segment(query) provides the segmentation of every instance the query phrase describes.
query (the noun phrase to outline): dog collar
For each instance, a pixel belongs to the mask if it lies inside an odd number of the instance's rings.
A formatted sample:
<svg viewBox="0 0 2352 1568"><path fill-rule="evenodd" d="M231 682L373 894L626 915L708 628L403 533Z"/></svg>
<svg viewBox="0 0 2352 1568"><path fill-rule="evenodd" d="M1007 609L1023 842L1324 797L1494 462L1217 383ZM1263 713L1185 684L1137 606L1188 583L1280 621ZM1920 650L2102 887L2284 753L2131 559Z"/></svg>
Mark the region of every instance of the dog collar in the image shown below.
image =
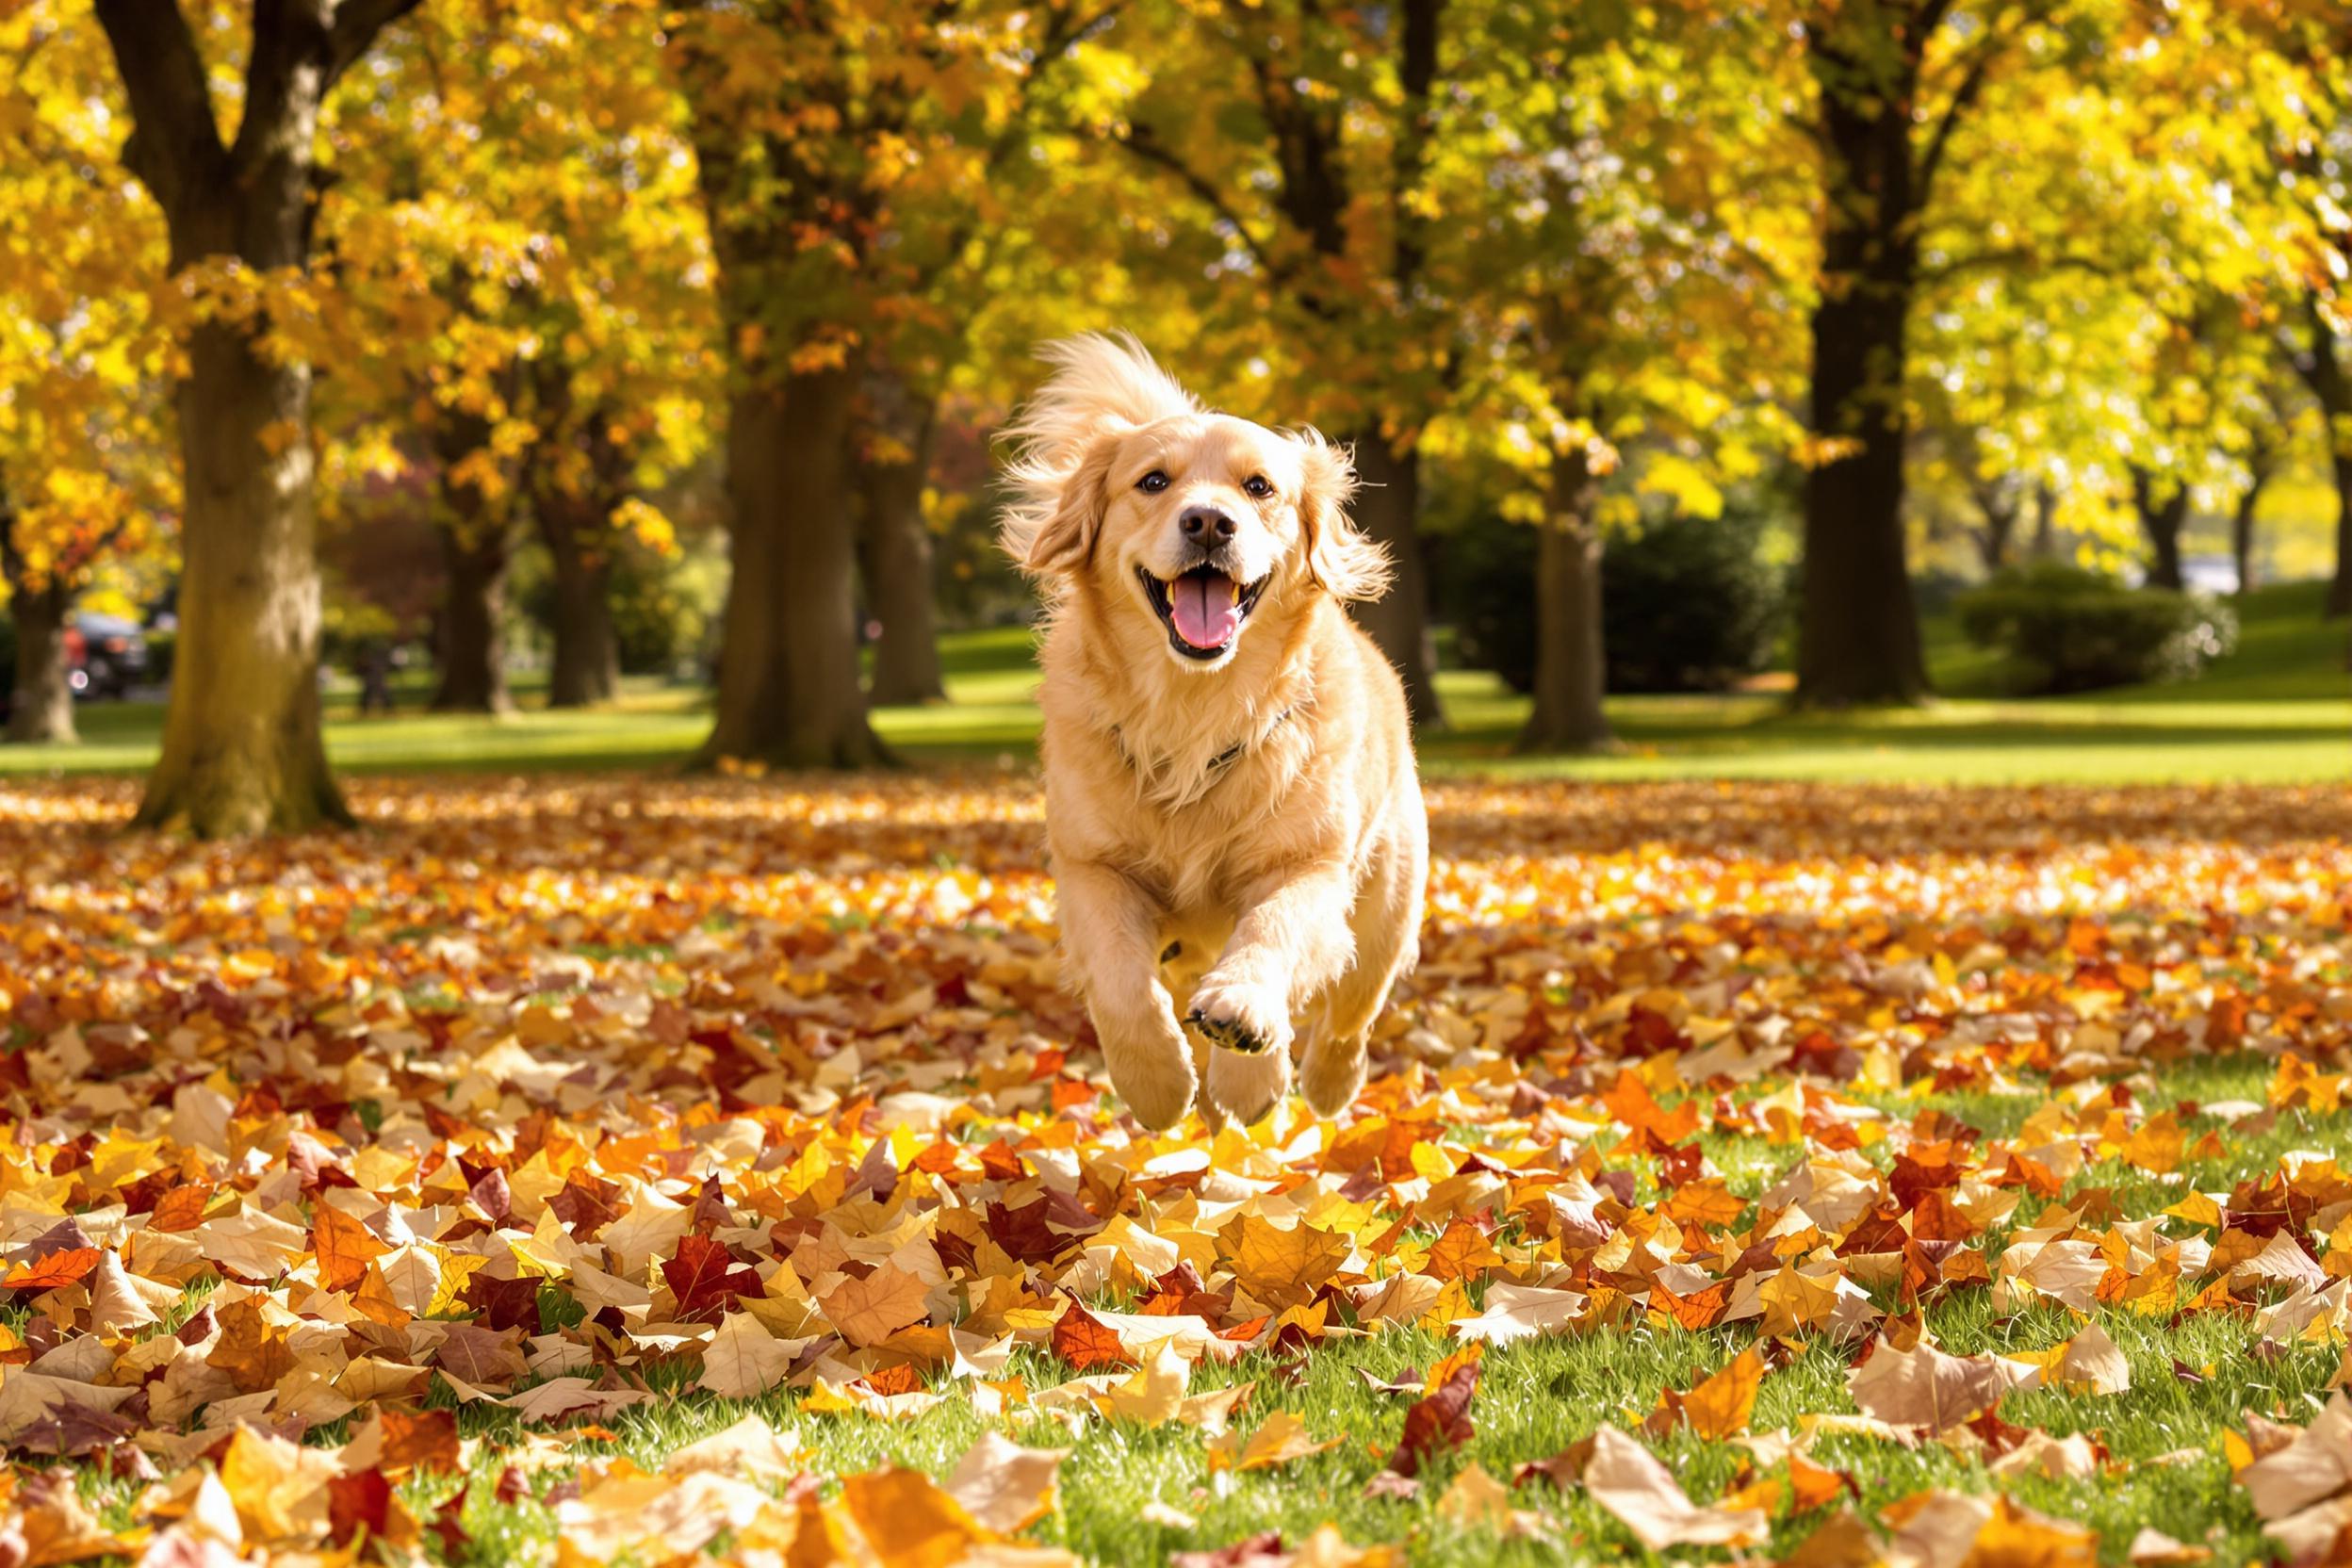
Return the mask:
<svg viewBox="0 0 2352 1568"><path fill-rule="evenodd" d="M1240 741L1210 759L1203 770L1203 787L1209 784L1257 744L1262 743L1292 717L1297 710L1295 706L1282 710L1261 734ZM1107 729L1116 748L1132 771L1148 777L1148 772L1129 748L1119 727L1112 724Z"/></svg>

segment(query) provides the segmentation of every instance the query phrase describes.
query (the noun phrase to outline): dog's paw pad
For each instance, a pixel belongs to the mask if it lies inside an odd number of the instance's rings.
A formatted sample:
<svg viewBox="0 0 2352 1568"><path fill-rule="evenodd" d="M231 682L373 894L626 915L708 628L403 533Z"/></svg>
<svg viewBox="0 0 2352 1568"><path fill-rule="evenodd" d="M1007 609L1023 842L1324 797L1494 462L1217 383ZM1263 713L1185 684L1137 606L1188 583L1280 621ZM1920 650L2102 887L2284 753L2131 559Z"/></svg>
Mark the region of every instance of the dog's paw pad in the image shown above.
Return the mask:
<svg viewBox="0 0 2352 1568"><path fill-rule="evenodd" d="M1253 1033L1239 1019L1213 1018L1202 1009L1196 1008L1188 1016L1187 1021L1214 1046L1247 1055L1260 1055L1268 1049L1271 1042Z"/></svg>

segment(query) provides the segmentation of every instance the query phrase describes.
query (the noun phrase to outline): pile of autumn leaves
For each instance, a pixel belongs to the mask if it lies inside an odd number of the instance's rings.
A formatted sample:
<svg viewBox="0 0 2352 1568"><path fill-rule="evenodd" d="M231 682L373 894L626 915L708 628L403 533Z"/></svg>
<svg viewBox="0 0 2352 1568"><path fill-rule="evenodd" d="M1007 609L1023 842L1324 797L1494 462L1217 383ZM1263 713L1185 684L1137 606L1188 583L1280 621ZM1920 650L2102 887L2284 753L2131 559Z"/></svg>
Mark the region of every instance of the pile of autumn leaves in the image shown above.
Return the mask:
<svg viewBox="0 0 2352 1568"><path fill-rule="evenodd" d="M2342 1123L2348 822L2326 797L1937 793L1441 787L1429 927L1361 1102L1332 1126L1288 1107L1256 1130L1152 1137L1123 1119L1056 975L1033 795L1021 780L949 787L929 779L840 791L772 782L408 785L363 792L370 834L204 852L101 830L122 801L88 788L0 796L0 1077L9 1120L0 1150L0 1438L9 1451L0 1562L452 1560L467 1555L468 1490L547 1505L563 1562L713 1554L748 1564L1060 1560L1035 1541L1069 1451L1104 1430L1171 1425L1198 1435L1201 1480L1275 1473L1343 1441L1209 1366L1270 1377L1354 1336L1419 1326L1454 1348L1424 1376L1386 1387L1406 1415L1367 1492L1429 1504L1448 1527L1566 1544L1559 1499L1588 1496L1625 1534L1578 1550L1792 1547L1803 1565L2092 1560L2091 1535L1986 1493L1926 1492L1865 1518L1823 1439L1952 1446L1992 1475L2098 1476L2101 1446L2004 1420L2004 1396L2044 1386L2099 1400L2128 1394L2132 1371L2094 1314L2230 1315L2279 1355L2344 1344L2352 1275L2352 1181L2328 1153L2295 1154L2205 1192L2186 1178L2289 1113ZM1642 1331L1708 1336L1738 1354L1650 1415L1513 1467L1466 1463L1481 1379L1506 1378L1520 1341ZM2254 1414L2216 1439L2283 1555L2319 1562L2352 1536L2352 1402L2343 1393L2303 1427ZM988 1429L953 1468L828 1475L807 1443L817 1423L922 1420L953 1401ZM1982 1290L2001 1313L2053 1302L2078 1315L2073 1336L2031 1356L1950 1355L1930 1329L1937 1303ZM1758 1387L1792 1348L1826 1338L1847 1348L1851 1406L1752 1431ZM2179 1107L2149 1099L2154 1065L2250 1051L2268 1058L2263 1101ZM1329 1527L1304 1541L1197 1542L1203 1563L1401 1561L1411 1544L1348 1543ZM718 1429L640 1467L614 1440L681 1386ZM1694 1501L1653 1446L1676 1429L1745 1453L1732 1490ZM2034 1109L2003 1138L1908 1098L1944 1090L2016 1095ZM2106 1164L2151 1180L2166 1200L2129 1213L2085 1171ZM1729 1139L1771 1151L1769 1181L1735 1183L1707 1152ZM2115 1549L2151 1565L2207 1555L2150 1530ZM1196 1521L1164 1500L1144 1517L1182 1540ZM107 1512L85 1500L75 1470L107 1478Z"/></svg>

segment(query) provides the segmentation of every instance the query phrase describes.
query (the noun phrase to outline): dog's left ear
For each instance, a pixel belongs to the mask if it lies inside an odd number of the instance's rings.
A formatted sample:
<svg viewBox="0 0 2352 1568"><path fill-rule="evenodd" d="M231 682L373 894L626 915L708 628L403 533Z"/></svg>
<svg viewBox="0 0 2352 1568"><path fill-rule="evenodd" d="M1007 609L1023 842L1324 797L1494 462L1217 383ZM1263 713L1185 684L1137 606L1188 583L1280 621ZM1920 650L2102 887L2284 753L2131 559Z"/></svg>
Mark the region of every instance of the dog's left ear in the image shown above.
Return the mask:
<svg viewBox="0 0 2352 1568"><path fill-rule="evenodd" d="M1387 590L1394 573L1384 548L1362 533L1348 514L1347 507L1359 484L1348 453L1311 430L1294 438L1301 449L1302 493L1299 505L1309 573L1324 590L1342 601L1377 599Z"/></svg>

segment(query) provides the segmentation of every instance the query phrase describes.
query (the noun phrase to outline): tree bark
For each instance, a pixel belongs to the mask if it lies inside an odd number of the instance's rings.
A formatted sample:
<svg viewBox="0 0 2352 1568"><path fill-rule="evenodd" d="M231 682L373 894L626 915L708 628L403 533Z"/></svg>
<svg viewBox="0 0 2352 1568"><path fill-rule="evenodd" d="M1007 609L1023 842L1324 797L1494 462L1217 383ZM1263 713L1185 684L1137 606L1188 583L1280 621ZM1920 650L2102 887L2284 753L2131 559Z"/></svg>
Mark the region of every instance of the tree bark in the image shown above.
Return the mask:
<svg viewBox="0 0 2352 1568"><path fill-rule="evenodd" d="M514 710L505 673L504 589L511 555L503 526L471 536L464 527L444 524L441 534L446 594L436 627L439 682L432 706L433 710L506 714Z"/></svg>
<svg viewBox="0 0 2352 1568"><path fill-rule="evenodd" d="M2249 456L2249 482L2238 498L2232 514L2231 547L2237 580L2236 591L2240 596L2249 593L2256 587L2255 543L2258 505L2275 468L2275 457L2265 446L2259 446Z"/></svg>
<svg viewBox="0 0 2352 1568"><path fill-rule="evenodd" d="M551 520L544 503L539 514L541 531L550 554L555 584L553 657L548 703L553 708L586 708L612 701L619 693L620 666L618 637L612 612L612 560L609 547L590 543L600 536L596 523L585 517L567 519L559 514ZM574 502L583 511L593 510L593 502ZM599 533L609 537L612 525L605 521Z"/></svg>
<svg viewBox="0 0 2352 1568"><path fill-rule="evenodd" d="M1517 743L1520 751L1589 751L1608 748L1614 742L1604 710L1606 674L1602 587L1603 540L1592 514L1597 486L1582 451L1555 456L1547 516L1541 526L1535 591L1538 642L1534 677L1534 707Z"/></svg>
<svg viewBox="0 0 2352 1568"><path fill-rule="evenodd" d="M2311 338L2310 351L2294 355L2295 366L2320 405L2328 437L2333 482L2338 504L2335 564L2323 612L2329 620L2352 614L2352 376L2346 373L2335 330L2325 313L2319 294L2314 289L2305 296L2305 312Z"/></svg>
<svg viewBox="0 0 2352 1568"><path fill-rule="evenodd" d="M265 311L247 322L210 320L190 333L177 400L184 471L180 638L162 747L136 821L210 838L351 822L327 765L320 733L318 674L320 590L316 554L309 366L278 362L259 349L270 324ZM96 8L123 82L134 128L123 153L125 165L155 195L166 217L172 275L208 257L232 257L262 272L308 268L318 108L335 81L415 0L280 0L256 8L236 142L223 146L211 106L205 66L176 0L98 0Z"/></svg>
<svg viewBox="0 0 2352 1568"><path fill-rule="evenodd" d="M2336 564L2323 612L2329 620L2352 615L2352 452L2339 448L2332 457L2331 469L2339 510L2336 528Z"/></svg>
<svg viewBox="0 0 2352 1568"><path fill-rule="evenodd" d="M868 612L881 627L874 646L869 700L875 706L911 705L941 699L945 694L935 625L934 543L921 510L936 421L936 403L887 370L868 376L866 389L870 426L858 444L858 557ZM886 454L875 451L877 437L898 449Z"/></svg>
<svg viewBox="0 0 2352 1568"><path fill-rule="evenodd" d="M1421 464L1416 443L1397 450L1375 430L1362 433L1352 442L1354 462L1362 484L1353 502L1354 517L1367 535L1386 547L1395 575L1389 592L1379 600L1348 606L1350 612L1397 671L1404 684L1413 726L1422 730L1443 729L1447 722L1435 682L1437 663L1428 612L1429 582L1417 523Z"/></svg>
<svg viewBox="0 0 2352 1568"><path fill-rule="evenodd" d="M1919 700L1930 693L1908 569L1903 511L1905 486L1907 328L1917 280L1917 221L1934 162L1915 163L1911 121L1923 38L1899 40L1891 67L1879 57L1888 40L1846 38L1833 21L1808 30L1827 165L1821 286L1811 322L1811 432L1849 449L1810 468L1806 479L1797 699L1814 707ZM1871 27L1878 13L1865 10L1853 25Z"/></svg>
<svg viewBox="0 0 2352 1568"><path fill-rule="evenodd" d="M2022 509L2021 498L2010 481L1977 482L1971 484L1971 494L1984 522L1975 534L1981 560L1987 574L1997 573L2009 564L2012 548Z"/></svg>
<svg viewBox="0 0 2352 1568"><path fill-rule="evenodd" d="M2135 506L2151 551L2147 580L2149 586L2180 592L2184 586L2180 541L2191 499L2187 484L2177 482L2160 495L2157 489L2158 476L2135 468L2132 477Z"/></svg>
<svg viewBox="0 0 2352 1568"><path fill-rule="evenodd" d="M431 433L439 467L438 491L441 509L436 520L443 565L443 598L434 629L439 682L432 705L433 710L505 714L514 710L505 675L504 587L511 558L510 528L502 507L477 485L454 478L461 465L486 453L493 427L485 415L446 409L438 411Z"/></svg>
<svg viewBox="0 0 2352 1568"><path fill-rule="evenodd" d="M628 496L632 477L629 453L610 433L615 422L612 411L598 406L579 416L566 368L543 361L530 382L538 402L542 435L527 460L527 486L533 523L549 554L554 579L553 652L548 701L551 708L585 708L612 701L618 695L621 675L619 644L612 600L616 535L613 514Z"/></svg>
<svg viewBox="0 0 2352 1568"><path fill-rule="evenodd" d="M12 743L74 743L77 740L65 633L73 596L64 582L53 578L36 589L12 574L9 607L16 632L16 664L6 740Z"/></svg>
<svg viewBox="0 0 2352 1568"><path fill-rule="evenodd" d="M889 760L870 726L858 668L855 601L856 573L848 446L855 372L834 368L788 375L780 388L750 386L731 400L727 446L732 559L713 729L699 754L702 761L756 760L785 767L860 767Z"/></svg>
<svg viewBox="0 0 2352 1568"><path fill-rule="evenodd" d="M2059 497L2054 485L2045 479L2036 484L2035 491L2035 528L2029 552L2034 559L2043 561L2054 560L2057 554L2056 519Z"/></svg>

